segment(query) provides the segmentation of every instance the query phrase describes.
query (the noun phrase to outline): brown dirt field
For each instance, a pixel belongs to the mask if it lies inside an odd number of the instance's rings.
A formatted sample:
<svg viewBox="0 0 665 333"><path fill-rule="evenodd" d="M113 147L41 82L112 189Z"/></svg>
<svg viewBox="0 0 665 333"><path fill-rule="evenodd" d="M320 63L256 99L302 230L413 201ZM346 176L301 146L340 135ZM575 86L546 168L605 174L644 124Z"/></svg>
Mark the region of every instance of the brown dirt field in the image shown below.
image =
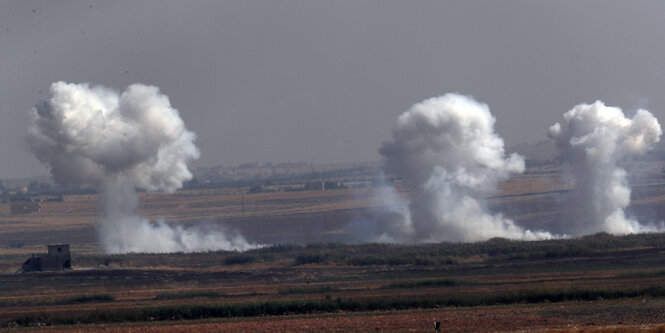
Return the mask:
<svg viewBox="0 0 665 333"><path fill-rule="evenodd" d="M338 332L366 332L375 331L398 332L424 332L433 331L433 321L441 321L442 332L513 332L517 331L540 332L665 332L664 320L661 315L659 320L653 317L655 313L662 315L665 310L665 305L660 301L639 301L600 302L574 302L553 305L549 304L503 306L376 312L324 314L320 315L267 317L260 318L151 323L131 323L115 325L93 325L58 328L21 329L22 332L44 331L53 332L241 332L265 331L270 332L310 332L315 331ZM646 321L652 322L647 325L642 325Z"/></svg>
<svg viewBox="0 0 665 333"><path fill-rule="evenodd" d="M318 191L273 192L244 195L244 212L242 192L248 189L230 189L181 190L173 194L155 193L139 193L140 203L137 214L151 220L163 219L169 223L224 225L238 231L251 241L262 244L279 243L337 242L346 239L347 231L344 226L353 219L362 219L373 215L373 210L382 204L373 188ZM21 254L42 252L45 243L70 243L77 253L99 253L95 228L98 212L96 195L66 195L63 202L43 202L40 212L16 215L0 214L0 254ZM500 185L499 192L487 199L490 211L501 213L530 229L543 229L557 231L556 227L565 216L560 206L562 197L568 188L559 170L535 171L514 177ZM656 220L665 213L665 176L651 172L640 176L634 187L631 212L647 221ZM406 185L397 182L401 196L407 200L412 192Z"/></svg>
<svg viewBox="0 0 665 333"><path fill-rule="evenodd" d="M466 295L527 290L570 288L617 288L657 285L662 280L657 267L644 269L644 263L665 261L665 254L659 249L619 251L598 256L564 258L553 260L507 261L499 265L457 264L449 267L377 266L358 267L327 265L309 265L298 267L281 264L248 266L232 270L208 271L173 269L151 270L87 270L19 275L0 275L0 319L40 313L61 314L81 313L106 309L131 309L144 306L257 302L302 299L320 300L325 296L334 298L419 297ZM620 299L606 301L523 304L417 310L280 316L264 318L242 318L205 321L96 325L75 328L84 332L97 330L122 331L129 328L141 332L159 332L188 330L203 331L251 331L255 329L281 331L307 331L323 329L330 331L368 331L372 330L395 331L423 331L434 318L442 321L449 331L507 331L564 328L602 327L612 325L660 325L665 314L665 301L661 299ZM424 286L413 288L383 288L390 283L397 281L425 281L437 276L463 276L474 284L457 286ZM50 301L81 295L92 295L100 293L114 295L117 301L76 304L51 304ZM218 291L215 297L188 297L181 299L157 299L159 293ZM301 294L279 293L282 289L333 285L332 290ZM572 264L576 270L549 272L554 260L562 269ZM628 266L613 269L599 265L609 261ZM25 305L1 305L3 301L30 302ZM71 326L62 329L71 332ZM442 275L443 267L449 272Z"/></svg>

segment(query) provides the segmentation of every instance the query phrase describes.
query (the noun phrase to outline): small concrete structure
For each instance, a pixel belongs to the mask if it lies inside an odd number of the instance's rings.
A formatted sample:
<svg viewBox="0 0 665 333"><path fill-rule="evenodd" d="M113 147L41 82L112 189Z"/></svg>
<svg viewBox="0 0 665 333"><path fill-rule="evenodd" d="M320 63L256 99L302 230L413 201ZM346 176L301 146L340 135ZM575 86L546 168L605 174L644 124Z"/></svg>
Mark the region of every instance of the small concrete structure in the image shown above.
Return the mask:
<svg viewBox="0 0 665 333"><path fill-rule="evenodd" d="M346 188L346 187L343 182L337 181L312 181L314 182L309 182L304 185L304 189L307 190L318 190L322 191L336 189L342 189Z"/></svg>
<svg viewBox="0 0 665 333"><path fill-rule="evenodd" d="M34 255L26 260L22 266L22 271L25 272L51 270L58 270L71 269L71 257L69 248L69 244L61 244L57 245L48 245L48 254L45 256L36 256Z"/></svg>

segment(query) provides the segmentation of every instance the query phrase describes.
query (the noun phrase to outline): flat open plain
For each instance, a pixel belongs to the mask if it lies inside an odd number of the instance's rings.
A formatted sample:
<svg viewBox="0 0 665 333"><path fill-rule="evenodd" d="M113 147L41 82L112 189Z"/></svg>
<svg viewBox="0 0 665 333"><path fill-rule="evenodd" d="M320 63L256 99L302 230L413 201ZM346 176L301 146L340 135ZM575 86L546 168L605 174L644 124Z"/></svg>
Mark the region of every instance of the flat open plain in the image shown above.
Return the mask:
<svg viewBox="0 0 665 333"><path fill-rule="evenodd" d="M299 331L387 331L420 332L432 330L432 321L441 321L444 331L532 331L629 328L646 329L665 324L665 234L653 234L626 236L595 235L582 238L536 242L521 242L498 239L473 244L377 245L352 245L340 243L348 238L347 222L371 216L382 205L371 186L367 188L243 194L246 188L183 190L173 194L141 193L138 214L151 220L162 219L170 223L222 225L243 234L251 243L275 244L243 253L229 252L105 255L98 248L95 227L97 211L96 195L66 195L63 202L44 202L39 212L11 216L3 207L0 227L0 327L13 331L134 331L138 332ZM559 169L538 169L516 177L501 185L501 191L487 200L490 210L500 212L528 228L553 230L566 213L562 206L568 189ZM665 197L665 177L651 170L636 176L631 213L646 221L662 220ZM15 272L31 253L43 253L49 243L71 243L73 270L21 274ZM399 193L404 199L412 195L407 185L398 182Z"/></svg>

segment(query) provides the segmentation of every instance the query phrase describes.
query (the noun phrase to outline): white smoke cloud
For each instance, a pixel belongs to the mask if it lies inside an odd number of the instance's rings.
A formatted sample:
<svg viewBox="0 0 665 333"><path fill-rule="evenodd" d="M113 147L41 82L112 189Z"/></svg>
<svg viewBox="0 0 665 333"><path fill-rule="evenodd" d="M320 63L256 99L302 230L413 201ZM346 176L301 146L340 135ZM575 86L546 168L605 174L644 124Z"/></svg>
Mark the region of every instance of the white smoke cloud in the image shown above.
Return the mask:
<svg viewBox="0 0 665 333"><path fill-rule="evenodd" d="M380 150L385 159L387 169L413 186L415 191L407 213L400 209L392 209L393 220L386 224L372 223L374 241L386 240L406 242L477 241L497 237L528 240L547 239L555 237L551 233L526 230L499 214L493 215L486 212L481 198L496 191L498 182L507 179L512 173L522 173L525 167L523 158L517 154L505 155L503 140L494 132L495 120L487 106L465 96L454 94L446 94L417 104L399 117L393 132L393 141L384 143Z"/></svg>
<svg viewBox="0 0 665 333"><path fill-rule="evenodd" d="M171 226L160 220L153 223L132 213L137 206L139 201L132 184L121 179L117 179L102 185L101 191L103 208L106 213L99 228L102 241L107 253L146 252L155 253L178 252L191 252L213 250L236 250L243 251L253 248L241 235L229 231L217 226L185 228L177 225Z"/></svg>
<svg viewBox="0 0 665 333"><path fill-rule="evenodd" d="M570 223L564 226L572 235L581 235L603 231L615 234L622 234L652 231L656 231L657 227L642 225L636 220L626 216L624 210L630 203L631 190L628 183L626 170L620 165L628 159L645 154L659 141L662 133L660 125L655 117L649 112L642 109L638 110L632 119L626 118L621 108L605 106L600 100L592 104L582 104L565 113L563 122L555 124L549 128L549 137L554 140L564 161L572 174L573 190L568 205L571 216Z"/></svg>
<svg viewBox="0 0 665 333"><path fill-rule="evenodd" d="M95 186L100 191L104 213L100 230L101 241L106 251L114 253L129 252L164 252L227 249L246 249L251 247L240 235L229 239L223 231L203 232L193 228L172 227L163 222L152 223L134 215L138 203L135 188L156 191L172 192L181 187L184 182L193 177L186 164L200 155L194 143L195 134L186 128L177 110L171 107L168 97L160 93L158 87L134 84L121 93L101 86L56 82L51 85L49 98L36 106L28 133L28 142L32 151L41 162L49 166L55 181L62 184Z"/></svg>
<svg viewBox="0 0 665 333"><path fill-rule="evenodd" d="M410 237L413 233L408 202L400 196L395 187L387 184L383 184L373 189L372 204L373 208L368 216L359 216L350 221L346 226L349 236L349 241L356 243L374 242L379 243L407 243L411 242ZM380 176L385 180L385 175Z"/></svg>

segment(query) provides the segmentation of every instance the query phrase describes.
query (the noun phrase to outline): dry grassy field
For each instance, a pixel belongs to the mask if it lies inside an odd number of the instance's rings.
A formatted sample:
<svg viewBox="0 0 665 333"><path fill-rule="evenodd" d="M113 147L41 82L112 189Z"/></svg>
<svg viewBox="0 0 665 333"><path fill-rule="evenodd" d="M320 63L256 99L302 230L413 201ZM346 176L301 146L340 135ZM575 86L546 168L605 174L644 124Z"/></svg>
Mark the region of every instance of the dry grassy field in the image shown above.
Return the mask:
<svg viewBox="0 0 665 333"><path fill-rule="evenodd" d="M422 332L433 330L432 323L440 320L444 332L583 330L626 331L642 329L662 332L665 316L665 234L623 236L597 235L582 238L534 242L520 242L497 239L473 244L433 244L406 246L369 244L355 245L339 243L348 238L347 222L367 216L382 204L371 187L366 188L244 194L246 188L183 190L172 194L140 193L139 216L190 225L219 223L242 233L249 241L259 244L275 244L241 253L224 251L200 253L104 255L99 250L95 228L97 212L96 195L66 195L63 202L43 202L40 212L12 215L3 207L0 223L0 328L12 331L90 332L94 331L133 332L344 331L377 331ZM566 216L559 202L568 189L559 169L539 168L503 183L498 193L488 199L489 207L528 227L548 229ZM632 213L646 220L660 216L665 196L665 178L650 170L635 180ZM73 270L19 274L15 272L31 253L43 253L49 243L71 243ZM397 182L400 195L407 198L412 194L407 185Z"/></svg>

